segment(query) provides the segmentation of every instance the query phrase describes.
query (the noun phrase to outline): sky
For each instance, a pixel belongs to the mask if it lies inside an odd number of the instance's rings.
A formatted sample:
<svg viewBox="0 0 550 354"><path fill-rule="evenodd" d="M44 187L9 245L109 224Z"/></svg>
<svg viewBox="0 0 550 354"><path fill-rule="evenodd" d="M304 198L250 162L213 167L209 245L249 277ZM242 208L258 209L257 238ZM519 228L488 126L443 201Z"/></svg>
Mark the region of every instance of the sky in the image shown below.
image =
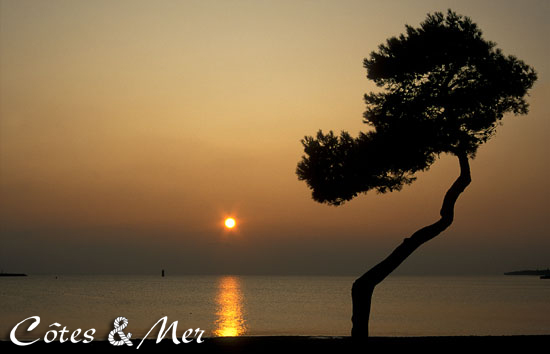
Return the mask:
<svg viewBox="0 0 550 354"><path fill-rule="evenodd" d="M512 270L550 267L550 218L549 64L550 2L546 1L132 1L0 1L0 268L5 272L48 273L111 273L158 274L162 268L169 274L267 274L360 275L381 260L415 230L437 220L442 197L459 172L456 157L443 156L413 184L398 192L382 195L370 193L338 207L315 203L305 183L298 180L294 170L304 151L299 140L321 129L357 133L369 128L362 123L363 94L378 89L367 78L361 61L387 39L404 32L405 24L416 26L431 12L451 9L476 21L486 39L535 68L539 78L529 96L530 112L527 116L506 115L494 138L480 148L471 165L473 181L457 202L454 225L438 237L421 247L395 273L400 274L431 275L463 274L474 275L498 274ZM237 219L237 226L229 232L222 225L227 215Z"/></svg>

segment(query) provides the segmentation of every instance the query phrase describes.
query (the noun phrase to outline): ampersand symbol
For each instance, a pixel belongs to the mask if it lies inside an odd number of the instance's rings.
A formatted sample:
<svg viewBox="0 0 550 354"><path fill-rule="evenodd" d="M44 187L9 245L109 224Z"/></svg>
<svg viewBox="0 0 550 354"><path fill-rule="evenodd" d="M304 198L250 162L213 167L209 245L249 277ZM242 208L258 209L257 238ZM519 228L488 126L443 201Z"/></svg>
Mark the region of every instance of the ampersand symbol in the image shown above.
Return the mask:
<svg viewBox="0 0 550 354"><path fill-rule="evenodd" d="M114 322L114 328L109 334L108 339L110 343L115 346L120 346L124 344L129 346L133 346L132 342L130 341L131 333L125 334L122 332L128 325L128 320L124 317L117 317ZM118 334L121 340L115 341L114 338L115 333L119 333Z"/></svg>

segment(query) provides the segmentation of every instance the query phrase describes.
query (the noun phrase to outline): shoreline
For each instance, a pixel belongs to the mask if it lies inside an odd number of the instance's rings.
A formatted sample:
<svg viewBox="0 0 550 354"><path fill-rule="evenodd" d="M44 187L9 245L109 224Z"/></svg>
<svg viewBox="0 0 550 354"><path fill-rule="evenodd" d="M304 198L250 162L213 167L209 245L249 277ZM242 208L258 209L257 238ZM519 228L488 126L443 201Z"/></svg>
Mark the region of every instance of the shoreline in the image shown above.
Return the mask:
<svg viewBox="0 0 550 354"><path fill-rule="evenodd" d="M179 352L183 350L187 353L279 353L290 349L302 352L351 352L358 349L365 349L376 353L385 351L420 350L426 352L459 351L474 350L486 348L493 350L525 350L531 348L547 347L550 342L550 334L544 335L479 336L403 337L371 337L362 342L354 341L351 337L329 336L254 336L232 337L205 337L203 343L196 342L175 344L170 337L165 337L158 345L154 339L146 339L142 344L140 339L134 339L132 347L127 346L115 347L105 340L98 340L87 344L66 342L62 343L57 342L47 343L41 341L21 348L8 340L0 340L0 346L3 352L7 349L28 351L47 350L53 349L57 352L98 352L117 352L137 349L141 342L140 351L158 351L158 350Z"/></svg>

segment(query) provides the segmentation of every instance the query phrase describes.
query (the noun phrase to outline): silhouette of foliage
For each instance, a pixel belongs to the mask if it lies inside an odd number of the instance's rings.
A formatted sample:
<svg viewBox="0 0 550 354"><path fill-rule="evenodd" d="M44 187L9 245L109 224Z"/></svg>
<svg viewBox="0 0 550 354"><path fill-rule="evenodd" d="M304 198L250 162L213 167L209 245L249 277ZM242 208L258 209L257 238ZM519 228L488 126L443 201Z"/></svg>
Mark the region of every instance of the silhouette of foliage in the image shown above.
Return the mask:
<svg viewBox="0 0 550 354"><path fill-rule="evenodd" d="M370 190L382 193L398 190L414 181L416 172L428 169L441 153L464 154L473 159L479 146L493 136L496 128L505 113L526 114L529 107L524 98L537 78L534 69L515 57L504 55L492 42L484 40L478 26L469 19L449 10L447 14L439 13L429 14L418 29L406 25L406 33L389 39L363 61L369 77L382 91L364 95L367 108L364 114L364 121L371 129L354 137L344 131L338 136L331 131L327 134L319 131L315 137L307 136L302 140L305 154L297 167L298 178L305 181L312 192L313 199L319 202L338 205Z"/></svg>

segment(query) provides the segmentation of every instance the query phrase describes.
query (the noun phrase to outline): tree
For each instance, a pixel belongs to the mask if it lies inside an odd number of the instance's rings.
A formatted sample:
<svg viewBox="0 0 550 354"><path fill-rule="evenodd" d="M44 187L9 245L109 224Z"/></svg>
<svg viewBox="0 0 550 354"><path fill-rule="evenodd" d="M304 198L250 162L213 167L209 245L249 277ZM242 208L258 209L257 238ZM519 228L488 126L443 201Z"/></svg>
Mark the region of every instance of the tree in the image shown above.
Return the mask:
<svg viewBox="0 0 550 354"><path fill-rule="evenodd" d="M484 40L479 27L468 18L449 10L446 15L438 12L428 15L417 29L406 25L406 34L390 38L375 51L364 62L368 78L374 81L381 91L364 95L367 108L363 120L371 129L354 137L344 131L338 136L331 131L326 135L320 130L315 137L307 136L302 140L305 154L297 167L298 179L306 181L315 201L337 206L371 190L381 193L397 191L414 181L416 172L428 170L440 154L451 154L458 158L460 174L444 196L439 220L413 233L386 258L355 281L352 288L353 316L352 338L367 338L372 294L376 285L382 281L422 244L438 235L453 223L455 202L471 181L469 159L474 158L478 147L492 137L505 113L526 114L529 109L525 97L537 78L535 70L513 56L505 56L492 42Z"/></svg>

